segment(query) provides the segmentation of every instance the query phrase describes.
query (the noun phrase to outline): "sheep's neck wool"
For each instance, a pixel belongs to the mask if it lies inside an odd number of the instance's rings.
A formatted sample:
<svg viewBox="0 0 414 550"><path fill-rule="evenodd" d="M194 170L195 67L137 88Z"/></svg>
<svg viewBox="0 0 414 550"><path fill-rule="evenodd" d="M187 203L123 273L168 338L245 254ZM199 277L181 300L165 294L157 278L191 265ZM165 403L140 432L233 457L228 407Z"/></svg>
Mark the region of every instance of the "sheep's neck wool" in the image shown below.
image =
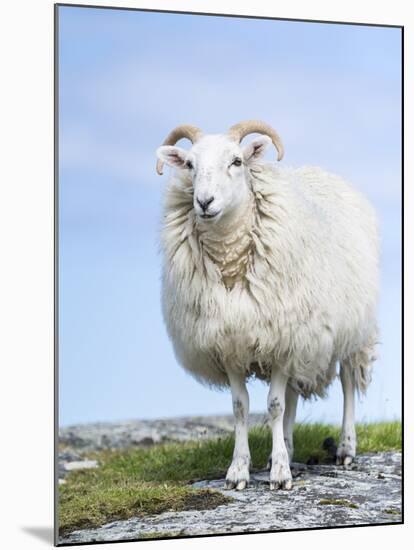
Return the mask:
<svg viewBox="0 0 414 550"><path fill-rule="evenodd" d="M226 220L226 224L217 224L213 225L199 224L198 229L202 250L219 269L221 273L223 283L228 290L232 289L236 283L245 281L245 277L248 266L251 260L251 255L253 242L252 235L252 221L254 217L251 213L254 207L254 201L252 196L240 207L231 220Z"/></svg>

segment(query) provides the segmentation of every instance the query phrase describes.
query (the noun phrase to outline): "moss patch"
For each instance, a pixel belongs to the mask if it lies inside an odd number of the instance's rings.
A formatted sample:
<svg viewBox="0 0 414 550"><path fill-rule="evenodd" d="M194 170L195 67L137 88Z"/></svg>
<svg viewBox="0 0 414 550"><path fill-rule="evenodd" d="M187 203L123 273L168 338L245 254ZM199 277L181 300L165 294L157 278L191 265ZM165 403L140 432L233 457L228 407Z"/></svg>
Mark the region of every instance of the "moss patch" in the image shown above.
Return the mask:
<svg viewBox="0 0 414 550"><path fill-rule="evenodd" d="M400 515L400 511L397 509L394 508L384 509L384 513L392 515Z"/></svg>
<svg viewBox="0 0 414 550"><path fill-rule="evenodd" d="M344 499L322 499L317 503L320 505L327 505L342 506L355 509L359 508L360 507L356 504Z"/></svg>

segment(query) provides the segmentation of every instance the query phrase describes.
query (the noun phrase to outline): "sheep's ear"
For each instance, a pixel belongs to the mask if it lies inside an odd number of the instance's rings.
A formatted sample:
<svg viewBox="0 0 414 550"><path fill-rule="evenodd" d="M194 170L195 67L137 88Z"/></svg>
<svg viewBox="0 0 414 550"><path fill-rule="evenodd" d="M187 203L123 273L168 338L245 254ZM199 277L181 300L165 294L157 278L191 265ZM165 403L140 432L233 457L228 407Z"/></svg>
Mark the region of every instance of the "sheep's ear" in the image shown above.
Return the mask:
<svg viewBox="0 0 414 550"><path fill-rule="evenodd" d="M271 138L263 135L255 139L250 143L243 148L243 155L246 162L252 162L257 160L263 156L265 152L268 147L272 142Z"/></svg>
<svg viewBox="0 0 414 550"><path fill-rule="evenodd" d="M186 161L188 153L187 151L179 147L171 146L162 146L157 149L156 153L159 160L173 167L178 167L182 168Z"/></svg>

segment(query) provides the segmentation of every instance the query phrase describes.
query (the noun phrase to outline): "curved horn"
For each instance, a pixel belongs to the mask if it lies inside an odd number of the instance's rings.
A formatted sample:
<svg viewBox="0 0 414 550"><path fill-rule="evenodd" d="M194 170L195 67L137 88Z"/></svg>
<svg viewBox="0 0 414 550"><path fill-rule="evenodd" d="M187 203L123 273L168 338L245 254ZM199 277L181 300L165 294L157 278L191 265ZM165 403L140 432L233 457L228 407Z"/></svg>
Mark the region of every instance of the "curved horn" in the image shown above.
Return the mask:
<svg viewBox="0 0 414 550"><path fill-rule="evenodd" d="M278 153L277 161L279 161L283 158L284 152L284 148L281 140L279 136L273 128L264 122L257 120L245 120L231 127L228 131L228 135L234 140L239 142L247 135L253 133L259 133L270 137Z"/></svg>
<svg viewBox="0 0 414 550"><path fill-rule="evenodd" d="M180 125L172 130L168 135L164 141L162 145L175 145L180 139L185 138L189 139L193 144L202 136L202 131L198 128L194 126L190 125ZM156 168L158 174L161 175L163 174L163 162L158 158Z"/></svg>

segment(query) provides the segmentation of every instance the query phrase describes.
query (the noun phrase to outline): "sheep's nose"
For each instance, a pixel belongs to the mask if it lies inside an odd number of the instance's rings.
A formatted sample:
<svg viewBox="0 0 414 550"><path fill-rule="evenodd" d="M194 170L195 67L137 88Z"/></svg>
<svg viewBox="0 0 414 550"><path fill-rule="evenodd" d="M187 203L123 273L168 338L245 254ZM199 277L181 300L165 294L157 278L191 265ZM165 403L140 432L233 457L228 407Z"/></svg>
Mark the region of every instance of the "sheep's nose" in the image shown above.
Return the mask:
<svg viewBox="0 0 414 550"><path fill-rule="evenodd" d="M197 202L203 211L204 212L205 212L210 204L214 201L214 197L213 196L206 199L202 200L201 201L198 197L197 200L196 198Z"/></svg>

